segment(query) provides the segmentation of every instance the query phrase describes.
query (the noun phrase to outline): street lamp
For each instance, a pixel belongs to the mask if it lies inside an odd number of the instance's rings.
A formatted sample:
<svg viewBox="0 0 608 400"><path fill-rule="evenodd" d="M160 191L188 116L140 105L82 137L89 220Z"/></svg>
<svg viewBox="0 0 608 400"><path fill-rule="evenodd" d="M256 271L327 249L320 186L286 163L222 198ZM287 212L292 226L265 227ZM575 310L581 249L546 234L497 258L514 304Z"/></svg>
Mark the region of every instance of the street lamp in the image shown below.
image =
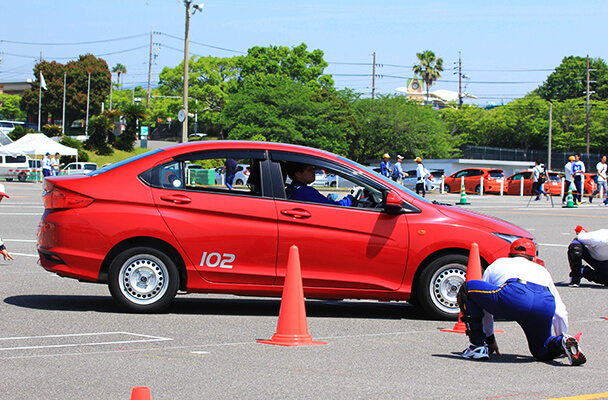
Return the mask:
<svg viewBox="0 0 608 400"><path fill-rule="evenodd" d="M184 4L186 9L185 32L184 57L184 76L183 99L183 112L180 112L178 116L182 123L182 138L181 142L184 143L188 141L188 90L189 68L189 25L190 17L196 13L196 11L202 11L204 4L192 4L192 11L189 10L193 0L184 0Z"/></svg>

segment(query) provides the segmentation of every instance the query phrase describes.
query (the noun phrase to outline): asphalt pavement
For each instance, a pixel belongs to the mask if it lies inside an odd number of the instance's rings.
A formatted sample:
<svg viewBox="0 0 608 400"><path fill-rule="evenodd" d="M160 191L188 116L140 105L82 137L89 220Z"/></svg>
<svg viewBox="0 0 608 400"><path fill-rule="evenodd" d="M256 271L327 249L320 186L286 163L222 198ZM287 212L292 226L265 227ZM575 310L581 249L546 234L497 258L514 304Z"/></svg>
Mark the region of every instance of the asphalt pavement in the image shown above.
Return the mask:
<svg viewBox="0 0 608 400"><path fill-rule="evenodd" d="M592 231L608 226L608 208L586 203L578 208L562 208L556 197L555 208L546 200L528 203L529 197L468 196L471 210L512 222L535 234L541 254L569 311L570 333L582 331L581 346L589 361L584 366L570 367L566 358L539 363L530 356L523 333L514 322L497 322L496 329L505 330L496 337L503 355L486 362L467 361L459 356L468 343L466 335L442 332L439 328L451 328L455 323L429 320L417 308L408 304L359 301L306 301L308 328L314 340L324 341L328 344L293 348L256 343L256 339L270 339L276 331L280 300L220 295L180 295L165 313L154 315L123 314L111 299L107 287L58 277L37 266L36 231L43 210L40 183L4 183L11 198L0 202L1 235L16 261L0 261L0 372L0 399L129 399L133 386L148 386L154 399L491 399L608 398L606 341L608 288L585 283L579 288L568 288L567 246L574 235L574 227L579 224ZM459 202L460 195L429 194L427 198L453 204Z"/></svg>

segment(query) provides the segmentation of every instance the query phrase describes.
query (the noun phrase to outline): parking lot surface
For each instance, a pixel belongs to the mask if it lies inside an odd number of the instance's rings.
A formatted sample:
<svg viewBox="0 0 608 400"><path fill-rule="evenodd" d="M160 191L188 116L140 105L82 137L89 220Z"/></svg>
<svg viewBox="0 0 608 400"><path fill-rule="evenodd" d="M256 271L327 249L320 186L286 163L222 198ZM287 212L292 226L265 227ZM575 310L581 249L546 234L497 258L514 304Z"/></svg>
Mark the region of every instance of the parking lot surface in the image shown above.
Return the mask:
<svg viewBox="0 0 608 400"><path fill-rule="evenodd" d="M308 328L314 340L326 341L327 345L289 348L256 343L256 339L270 339L276 331L280 299L211 295L178 296L166 312L155 315L121 313L104 285L87 284L54 276L37 265L36 228L43 210L40 183L4 183L11 198L0 203L1 235L15 261L0 260L0 365L0 399L128 399L134 386L149 386L154 399L489 399L607 398L605 334L608 327L606 299L608 288L584 282L580 288L568 288L567 246L574 236L574 226L581 225L590 230L605 228L608 223L608 208L586 203L578 208L564 208L555 196L555 208L546 200L528 203L529 197L509 196L468 196L469 209L508 221L536 235L541 255L553 277L569 313L571 335L582 330L581 346L589 361L581 367L569 367L566 357L549 362L537 362L530 356L523 333L516 323L500 321L495 326L505 332L496 335L503 356L493 356L489 362L475 362L459 357L468 342L466 335L442 332L440 328L451 328L455 323L429 320L419 309L406 303L384 303L361 301L306 301ZM460 201L460 195L428 194L428 199L453 204Z"/></svg>

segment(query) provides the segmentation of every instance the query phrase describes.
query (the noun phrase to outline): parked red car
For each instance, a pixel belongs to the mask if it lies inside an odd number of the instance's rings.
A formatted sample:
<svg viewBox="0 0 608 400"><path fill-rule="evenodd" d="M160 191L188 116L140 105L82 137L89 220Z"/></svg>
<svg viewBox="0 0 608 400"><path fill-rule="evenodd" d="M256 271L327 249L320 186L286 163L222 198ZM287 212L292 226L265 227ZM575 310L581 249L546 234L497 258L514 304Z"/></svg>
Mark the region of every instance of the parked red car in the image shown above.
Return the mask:
<svg viewBox="0 0 608 400"><path fill-rule="evenodd" d="M533 171L521 171L510 176L506 179L505 188L506 194L511 195L521 195L521 180L524 180L523 196L528 196L532 195L533 180L531 179ZM552 172L548 172L548 179L543 185L545 192L555 196L561 195L562 186L561 179L558 173Z"/></svg>
<svg viewBox="0 0 608 400"><path fill-rule="evenodd" d="M503 170L499 169L479 168L467 168L454 173L445 179L444 184L444 190L448 193L452 192L458 194L461 190L463 176L464 178L465 192L470 193L480 193L481 185L481 179L483 176L484 192L493 193L499 193L501 186L501 179L504 179L504 175Z"/></svg>
<svg viewBox="0 0 608 400"><path fill-rule="evenodd" d="M37 245L42 267L61 276L108 285L112 296L123 309L135 312L157 312L169 305L179 291L281 297L289 248L298 245L305 297L318 299L374 299L384 301L416 301L434 318L455 319L458 315L456 295L465 276L471 242L478 243L483 266L507 255L511 241L521 237L533 238L530 233L506 222L452 206L432 203L397 184L348 159L320 150L292 145L244 141L203 141L181 144L150 151L82 176L50 177L45 180L43 197L45 209L38 228ZM289 199L286 194L286 167L293 162L309 164L339 177L340 181L364 188L362 196L350 207ZM213 166L222 165L226 157L251 166L247 186L236 186L231 190L214 182L212 168L209 181L185 179L188 163ZM327 187L324 194L336 189Z"/></svg>

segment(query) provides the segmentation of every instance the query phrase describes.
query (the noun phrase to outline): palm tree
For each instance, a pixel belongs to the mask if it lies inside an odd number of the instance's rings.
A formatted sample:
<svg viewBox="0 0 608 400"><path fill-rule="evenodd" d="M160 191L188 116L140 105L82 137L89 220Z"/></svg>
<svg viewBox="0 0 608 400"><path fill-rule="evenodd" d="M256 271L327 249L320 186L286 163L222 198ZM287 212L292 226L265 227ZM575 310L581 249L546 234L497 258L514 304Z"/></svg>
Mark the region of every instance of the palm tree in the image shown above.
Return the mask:
<svg viewBox="0 0 608 400"><path fill-rule="evenodd" d="M120 85L120 80L121 74L126 74L127 72L127 70L125 66L119 63L112 69L112 70L113 73L117 73L117 85L121 86Z"/></svg>
<svg viewBox="0 0 608 400"><path fill-rule="evenodd" d="M429 103L429 92L430 88L437 79L441 78L441 73L443 70L443 62L442 58L436 58L436 55L431 50L425 50L424 52L415 54L419 60L419 64L413 66L413 72L418 75L420 75L426 86L426 102Z"/></svg>

